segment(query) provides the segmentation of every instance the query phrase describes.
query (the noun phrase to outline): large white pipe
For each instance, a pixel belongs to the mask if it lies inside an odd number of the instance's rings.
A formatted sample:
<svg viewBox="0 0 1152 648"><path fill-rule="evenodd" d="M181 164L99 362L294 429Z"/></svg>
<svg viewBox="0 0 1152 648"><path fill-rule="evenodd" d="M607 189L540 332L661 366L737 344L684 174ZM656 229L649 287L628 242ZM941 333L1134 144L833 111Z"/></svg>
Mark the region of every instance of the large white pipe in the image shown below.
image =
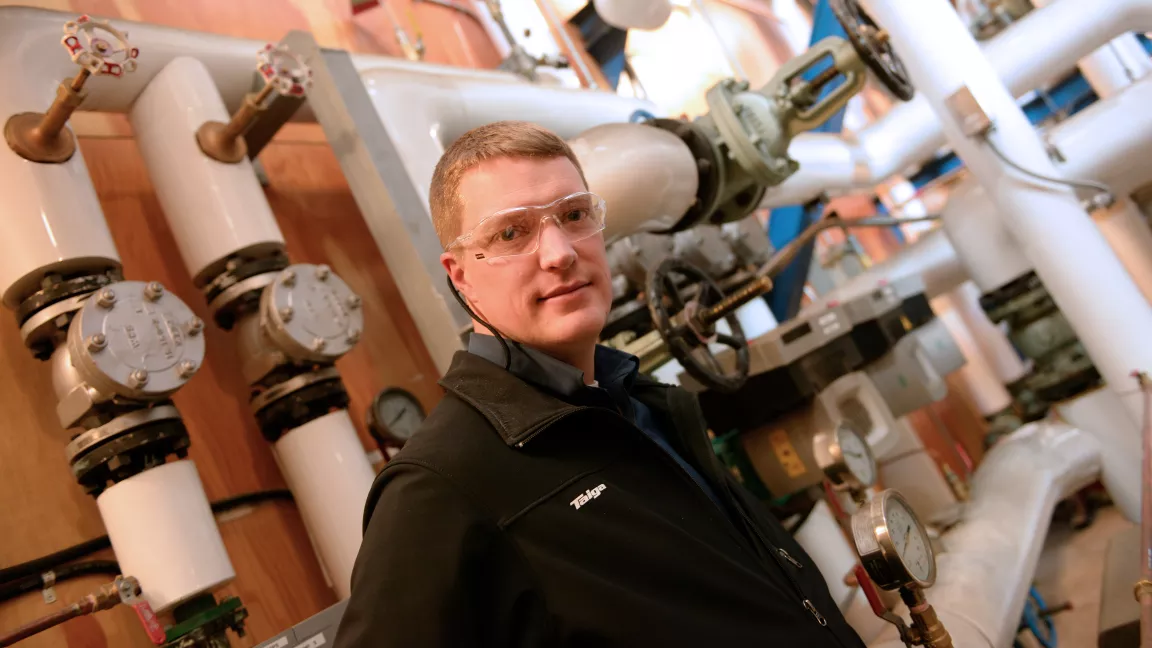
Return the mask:
<svg viewBox="0 0 1152 648"><path fill-rule="evenodd" d="M827 293L821 301L837 300L843 302L868 294L884 283L894 283L911 276L918 276L924 281L924 293L930 298L948 292L969 279L967 273L946 233L938 229L925 234L912 243L898 250L889 257Z"/></svg>
<svg viewBox="0 0 1152 648"><path fill-rule="evenodd" d="M919 94L911 101L897 106L881 119L855 135L803 134L793 140L788 153L801 164L800 170L781 185L768 189L761 206L770 207L807 203L825 192L836 193L869 188L928 159L947 144L942 128L925 97ZM1049 7L1032 12L990 41L983 50L999 77L1014 96L1020 96L1058 78L1072 69L1076 62L1115 38L1133 31L1152 31L1152 0L1110 0L1106 11L1101 11L1098 0L1060 0Z"/></svg>
<svg viewBox="0 0 1152 648"><path fill-rule="evenodd" d="M1101 444L1102 471L1101 480L1115 504L1130 521L1139 523L1141 513L1142 449L1139 425L1130 421L1112 390L1099 388L1054 405L1055 409L1064 420L1094 436Z"/></svg>
<svg viewBox="0 0 1152 648"><path fill-rule="evenodd" d="M1152 309L1071 190L1025 178L994 154L987 142L966 136L959 118L949 109L949 97L965 87L996 127L987 137L1018 165L1049 177L1059 174L1035 131L947 0L890 0L868 3L878 23L887 28L896 51L902 56L917 90L936 109L953 149L989 194L1024 254L1084 345L1102 375L1113 390L1119 390L1133 421L1141 420L1141 394L1128 388L1131 371L1152 371L1152 345L1147 345L1147 332L1152 329Z"/></svg>
<svg viewBox="0 0 1152 648"><path fill-rule="evenodd" d="M975 332L971 330L961 313L965 306L957 303L967 297L959 288L951 292L932 300L932 309L944 324L962 351L967 363L956 373L974 401L979 412L986 417L1001 411L1012 405L1012 397L1005 387L1006 381L1002 380L992 368L992 362L978 341ZM996 330L984 317L985 321L992 330Z"/></svg>
<svg viewBox="0 0 1152 648"><path fill-rule="evenodd" d="M168 223L190 276L198 279L201 272L231 255L284 247L284 239L248 159L232 164L217 161L201 151L195 135L200 126L209 121L228 122L229 115L207 68L197 60L181 56L175 59L157 74L138 98L129 114L136 140Z"/></svg>
<svg viewBox="0 0 1152 648"><path fill-rule="evenodd" d="M0 141L0 218L4 232L0 239L0 293L6 306L13 308L28 294L37 290L44 274L103 265L119 266L119 256L104 220L99 202L80 149L65 163L51 164L31 162L19 156L5 143ZM59 17L50 31L45 24L30 34L23 20L10 20L10 15L23 16L26 11L3 8L0 13L0 67L6 71L3 90L0 94L0 126L12 116L24 112L43 112L52 104L59 82L75 75L78 70L60 44L62 21ZM114 80L95 78L90 83L111 84ZM40 46L40 42L50 42L52 50Z"/></svg>
<svg viewBox="0 0 1152 648"><path fill-rule="evenodd" d="M97 503L122 573L138 578L143 592L142 597L159 613L196 595L222 586L234 579L235 574L194 463L190 460L181 460L154 467L110 487L97 497Z"/></svg>
<svg viewBox="0 0 1152 648"><path fill-rule="evenodd" d="M1099 443L1085 432L1061 423L1046 422L1026 425L999 442L984 457L971 482L971 494L963 520L941 538L946 551L937 556L937 581L925 594L952 635L954 646L969 648L1001 648L1012 645L1055 506L1061 500L1095 480L1100 468ZM872 644L873 648L896 648L904 645L888 633L883 640Z"/></svg>
<svg viewBox="0 0 1152 648"><path fill-rule="evenodd" d="M1143 215L1133 201L1127 198L1121 198L1111 208L1094 211L1092 218L1101 232L1147 300L1152 304L1152 232Z"/></svg>
<svg viewBox="0 0 1152 648"><path fill-rule="evenodd" d="M684 142L667 130L641 124L619 123L596 126L567 141L580 162L590 190L605 198L608 210L605 238L609 240L620 234L627 235L645 228L647 223L650 229L665 230L675 225L695 201L698 187L698 173L694 157Z"/></svg>
<svg viewBox="0 0 1152 648"><path fill-rule="evenodd" d="M1009 230L1002 222L987 192L974 177L969 176L960 181L951 192L943 212L943 223L956 254L972 280L982 292L990 292L1030 272L1033 266L1022 253L1021 247Z"/></svg>
<svg viewBox="0 0 1152 648"><path fill-rule="evenodd" d="M1025 376L1031 369L1028 363L1022 359L1004 332L990 321L979 302L980 290L971 282L966 282L947 295L950 304L971 334L982 355L989 363L990 368L1001 384L1011 384Z"/></svg>
<svg viewBox="0 0 1152 648"><path fill-rule="evenodd" d="M274 445L276 458L287 483L292 491L321 563L340 599L347 599L350 593L351 574L361 542L363 511L374 474L347 410L338 410L309 422L284 434Z"/></svg>

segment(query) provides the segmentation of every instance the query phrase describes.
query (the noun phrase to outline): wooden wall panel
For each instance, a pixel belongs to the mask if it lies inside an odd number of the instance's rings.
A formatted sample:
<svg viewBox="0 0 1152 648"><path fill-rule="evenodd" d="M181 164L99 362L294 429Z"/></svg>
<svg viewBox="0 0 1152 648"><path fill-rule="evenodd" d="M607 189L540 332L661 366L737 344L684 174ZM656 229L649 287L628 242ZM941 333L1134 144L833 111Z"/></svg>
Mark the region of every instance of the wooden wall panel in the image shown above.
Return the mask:
<svg viewBox="0 0 1152 648"><path fill-rule="evenodd" d="M266 191L294 262L327 263L364 298L365 332L360 344L338 363L352 400L351 415L367 448L374 446L364 428L364 413L372 396L382 387L396 385L409 389L430 409L440 398L437 372L355 204L334 156L316 125L289 125L261 155L271 182ZM69 435L59 427L48 365L34 360L21 343L13 316L4 312L0 322L0 568L27 560L105 533L94 501L75 484L63 454ZM291 28L313 31L321 45L390 56L401 53L382 7L352 17L348 0L214 0L198 2L167 0L0 0L0 4L26 4L264 40L277 40ZM248 647L336 602L318 564L294 504L277 501L230 514L218 521L238 578L220 594L240 596L250 612L249 635L233 644ZM73 121L81 135L81 147L129 279L160 281L210 323L205 303L186 273L125 120L120 116L82 115ZM232 335L209 325L206 329L207 357L197 376L174 397L192 437L192 456L211 500L257 490L284 488L284 482L250 412ZM483 28L465 14L417 0L391 0L399 19L415 16L426 42L428 62L495 68L500 59ZM30 648L149 647L130 609L116 609L67 623L20 645ZM104 577L83 577L58 586L59 603L47 606L36 593L0 605L0 630L12 628L52 611L99 585ZM110 550L94 557L112 558Z"/></svg>

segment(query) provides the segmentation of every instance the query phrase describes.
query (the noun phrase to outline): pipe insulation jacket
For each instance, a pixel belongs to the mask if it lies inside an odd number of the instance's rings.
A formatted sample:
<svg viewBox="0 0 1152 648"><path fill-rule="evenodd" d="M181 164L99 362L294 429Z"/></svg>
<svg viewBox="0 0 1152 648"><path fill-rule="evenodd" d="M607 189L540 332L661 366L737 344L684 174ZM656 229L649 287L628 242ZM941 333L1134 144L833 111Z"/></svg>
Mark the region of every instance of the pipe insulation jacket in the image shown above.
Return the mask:
<svg viewBox="0 0 1152 648"><path fill-rule="evenodd" d="M340 599L350 596L351 574L361 542L364 507L374 474L347 410L338 410L311 421L284 434L274 445L276 458L287 483L294 495L301 514L322 565Z"/></svg>
<svg viewBox="0 0 1152 648"><path fill-rule="evenodd" d="M884 117L855 134L842 135L807 133L796 136L788 152L800 165L800 170L781 185L769 188L762 202L764 208L808 203L826 192L835 194L870 188L895 174L905 172L929 159L948 143L940 123L922 92L910 101L896 106ZM1020 96L1057 79L1073 69L1078 61L1115 38L1136 31L1152 31L1152 0L1109 0L1107 11L1100 11L1098 0L1059 0L1048 7L1032 12L987 43L983 50L995 73L1014 96ZM1124 126L1122 122L1112 122L1111 127ZM1059 139L1055 135L1052 142L1059 147ZM1068 122L1082 118L1078 115Z"/></svg>
<svg viewBox="0 0 1152 648"><path fill-rule="evenodd" d="M698 187L698 172L693 154L681 140L669 131L641 124L619 123L596 126L567 141L580 162L589 190L605 199L608 211L605 238L609 240L620 234L627 235L642 229L648 224L658 230L667 230L676 224L695 201Z"/></svg>
<svg viewBox="0 0 1152 648"><path fill-rule="evenodd" d="M40 289L39 283L43 274L120 265L117 252L79 147L68 161L58 164L45 164L28 161L17 154L5 143L0 143L0 218L4 231L0 239L0 291L5 306L13 308L30 293ZM18 72L5 75L5 84L0 96L0 127L14 115L26 112L44 112L51 105L59 82L76 75L77 69L60 46L60 30L64 14L48 14L58 17L51 27L43 20L30 21L39 28L27 31L30 24L10 17L23 17L30 12L14 8L2 8L0 12L0 63L3 69ZM67 65L49 66L41 58L62 61ZM44 44L50 41L54 56L47 56Z"/></svg>
<svg viewBox="0 0 1152 648"><path fill-rule="evenodd" d="M903 59L917 91L934 107L954 150L989 195L1020 248L1079 337L1103 377L1113 389L1120 391L1132 421L1141 420L1141 395L1128 389L1132 371L1152 371L1152 346L1147 344L1147 332L1152 329L1152 309L1069 188L1036 181L1017 172L994 153L989 142L1023 168L1048 176L1058 175L1041 140L947 0L891 0L867 3L878 23L888 30L894 48ZM951 95L964 88L996 127L984 140L967 137L959 118L948 108ZM1057 9L1063 1L1045 11Z"/></svg>
<svg viewBox="0 0 1152 648"><path fill-rule="evenodd" d="M1142 443L1139 425L1129 420L1115 393L1107 388L1098 388L1054 405L1055 409L1064 420L1090 434L1099 441L1101 448L1102 473L1101 480L1110 497L1126 518L1135 523L1140 523L1142 476Z"/></svg>
<svg viewBox="0 0 1152 648"><path fill-rule="evenodd" d="M219 266L223 258L244 252L260 255L270 249L283 249L284 239L247 156L235 164L217 161L201 151L196 138L198 127L209 121L228 122L229 115L207 68L198 60L179 56L158 73L140 95L129 113L135 137L169 225L189 273L200 284L212 278L199 276L208 266Z"/></svg>
<svg viewBox="0 0 1152 648"><path fill-rule="evenodd" d="M967 648L1000 648L1012 645L1056 503L1094 481L1100 470L1100 445L1091 435L1063 423L1045 422L1026 425L991 447L971 481L971 493L964 519L941 538L945 551L937 556L937 581L925 593L951 635L955 646ZM903 646L892 631L873 644L871 648L897 648Z"/></svg>
<svg viewBox="0 0 1152 648"><path fill-rule="evenodd" d="M162 612L197 595L227 584L235 575L195 465L191 460L180 460L149 469L110 487L98 496L97 504L123 574L137 577L142 589L142 596L156 612Z"/></svg>

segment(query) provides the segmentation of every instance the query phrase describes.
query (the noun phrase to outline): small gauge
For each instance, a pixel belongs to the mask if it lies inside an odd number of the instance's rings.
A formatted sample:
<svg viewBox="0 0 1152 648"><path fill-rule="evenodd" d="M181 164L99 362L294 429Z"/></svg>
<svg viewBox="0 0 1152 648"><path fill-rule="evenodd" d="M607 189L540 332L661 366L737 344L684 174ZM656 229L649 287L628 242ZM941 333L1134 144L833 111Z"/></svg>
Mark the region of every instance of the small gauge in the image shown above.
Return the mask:
<svg viewBox="0 0 1152 648"><path fill-rule="evenodd" d="M815 460L831 483L838 489L861 490L870 487L875 483L877 472L875 460L865 438L848 421L841 421L832 433L823 432L813 436L813 451Z"/></svg>
<svg viewBox="0 0 1152 648"><path fill-rule="evenodd" d="M418 430L422 424L426 415L424 410L414 395L400 388L393 387L381 391L374 399L368 410L367 422L370 432L380 445L397 448L402 447Z"/></svg>
<svg viewBox="0 0 1152 648"><path fill-rule="evenodd" d="M851 521L852 535L862 564L879 587L888 590L909 586L925 588L933 585L936 575L936 564L931 541L924 527L905 500L897 491L889 489L877 496L867 505L862 507L853 514Z"/></svg>

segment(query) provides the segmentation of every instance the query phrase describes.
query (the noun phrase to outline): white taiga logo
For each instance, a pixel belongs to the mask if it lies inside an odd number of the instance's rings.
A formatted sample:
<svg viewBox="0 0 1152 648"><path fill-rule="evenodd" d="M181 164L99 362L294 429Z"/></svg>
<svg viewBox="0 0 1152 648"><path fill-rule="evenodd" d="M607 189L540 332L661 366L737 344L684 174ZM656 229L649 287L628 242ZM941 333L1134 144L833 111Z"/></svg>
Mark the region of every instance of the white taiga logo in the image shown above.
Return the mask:
<svg viewBox="0 0 1152 648"><path fill-rule="evenodd" d="M575 509L579 509L593 499L597 498L606 488L606 484L601 484L587 491L574 499L570 503Z"/></svg>

